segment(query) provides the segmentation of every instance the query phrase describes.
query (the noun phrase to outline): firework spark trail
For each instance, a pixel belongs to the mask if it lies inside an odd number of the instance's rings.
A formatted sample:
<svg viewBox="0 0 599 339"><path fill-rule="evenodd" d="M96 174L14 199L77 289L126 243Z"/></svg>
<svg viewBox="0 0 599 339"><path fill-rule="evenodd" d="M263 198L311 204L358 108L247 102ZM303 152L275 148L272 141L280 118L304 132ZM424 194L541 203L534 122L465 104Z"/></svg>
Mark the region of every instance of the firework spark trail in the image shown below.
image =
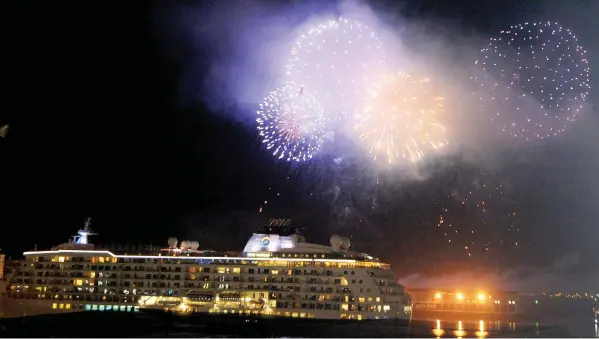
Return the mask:
<svg viewBox="0 0 599 339"><path fill-rule="evenodd" d="M502 31L499 37L491 39L487 47L481 50L481 59L475 62L486 74L472 77L480 91L475 92L488 119L501 130L513 136L527 140L537 138L542 139L562 133L570 123L574 121L587 99L589 88L590 69L585 50L578 44L577 37L569 30L556 23L548 22L536 22L511 26L509 30Z"/></svg>
<svg viewBox="0 0 599 339"><path fill-rule="evenodd" d="M297 162L304 161L312 158L322 147L324 135L324 118L322 108L312 94L293 84L288 84L270 93L259 106L257 121L259 133L267 149L280 159L293 160Z"/></svg>
<svg viewBox="0 0 599 339"><path fill-rule="evenodd" d="M454 184L454 188L448 190L440 203L441 210L437 227L443 234L449 246L454 246L466 256L480 255L495 248L494 254L500 248L516 248L521 245L518 240L519 228L516 224L515 204L508 197L505 191L505 187L497 181L487 176L477 176L477 179L464 185Z"/></svg>
<svg viewBox="0 0 599 339"><path fill-rule="evenodd" d="M354 128L361 142L367 146L369 153L377 160L383 153L388 163L394 163L401 159L406 159L412 162L417 162L425 156L425 149L439 149L447 144L445 137L445 127L439 122L438 118L444 111L443 98L432 91L429 79L414 79L408 74L401 72L397 74L383 76L368 92L363 109L356 116L356 124Z"/></svg>

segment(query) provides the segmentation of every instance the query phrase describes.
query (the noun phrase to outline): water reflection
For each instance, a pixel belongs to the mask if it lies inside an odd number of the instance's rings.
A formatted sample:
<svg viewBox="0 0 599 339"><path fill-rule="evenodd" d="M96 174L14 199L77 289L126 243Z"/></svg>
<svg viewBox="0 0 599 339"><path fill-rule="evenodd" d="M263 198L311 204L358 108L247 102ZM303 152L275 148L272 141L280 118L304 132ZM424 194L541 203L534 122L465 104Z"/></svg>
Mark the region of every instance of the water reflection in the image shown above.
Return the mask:
<svg viewBox="0 0 599 339"><path fill-rule="evenodd" d="M451 324L446 324L447 328L451 329L456 328L452 332L454 336L458 338L462 338L468 335L467 326L465 326L464 322L460 320L455 325ZM488 333L486 330L486 325L484 320L479 320L476 327L474 328L476 337L481 338L487 337ZM442 337L446 332L442 327L441 319L437 319L435 328L432 329L432 333L438 338ZM500 323L496 321L497 325Z"/></svg>
<svg viewBox="0 0 599 339"><path fill-rule="evenodd" d="M460 320L448 321L443 321L437 318L432 324L432 334L437 338L452 338L450 337L458 338L475 337L480 339L498 337L496 336L507 337L523 336L532 337L555 337L555 335L563 335L563 329L570 330L570 326L552 323L541 326L538 321L530 322L521 322L517 324L515 321L506 321L502 324L500 320L470 320L464 321ZM585 331L587 337L594 337L599 338L599 324L595 323L593 328L587 327ZM587 326L590 325L587 318Z"/></svg>
<svg viewBox="0 0 599 339"><path fill-rule="evenodd" d="M477 338L486 338L489 334L488 329L497 330L497 331L501 330L501 321L488 321L482 320L466 322L461 320L454 322L443 322L439 319L437 319L432 330L433 335L437 338L443 337L446 333L445 329L449 330L449 333L458 338L463 338L468 336L469 331L472 331ZM515 330L515 323L509 322L509 330Z"/></svg>
<svg viewBox="0 0 599 339"><path fill-rule="evenodd" d="M467 333L467 332L463 330L463 323L462 321L458 321L458 325L457 330L454 331L454 333L457 338L461 338L465 336Z"/></svg>
<svg viewBox="0 0 599 339"><path fill-rule="evenodd" d="M479 323L479 327L478 331L475 332L475 335L479 338L483 338L487 336L488 334L489 333L485 331L485 324L483 320L480 320Z"/></svg>
<svg viewBox="0 0 599 339"><path fill-rule="evenodd" d="M432 333L438 338L439 338L444 335L445 331L441 328L441 323L439 319L437 319L436 322L436 328L432 330Z"/></svg>

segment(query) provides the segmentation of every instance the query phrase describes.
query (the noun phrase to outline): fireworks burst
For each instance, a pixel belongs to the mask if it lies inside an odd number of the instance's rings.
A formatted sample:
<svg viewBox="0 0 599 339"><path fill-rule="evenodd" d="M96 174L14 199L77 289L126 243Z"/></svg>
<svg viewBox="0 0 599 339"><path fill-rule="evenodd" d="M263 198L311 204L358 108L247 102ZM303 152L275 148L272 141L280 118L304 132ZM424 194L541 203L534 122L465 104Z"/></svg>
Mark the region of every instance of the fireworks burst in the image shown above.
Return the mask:
<svg viewBox="0 0 599 339"><path fill-rule="evenodd" d="M345 119L353 115L358 104L355 98L360 98L365 89L364 85L368 82L369 75L384 64L385 56L382 43L370 26L343 17L336 20L330 20L310 28L299 37L292 47L290 60L286 66L286 75L288 80L301 85L318 95L318 99L324 103L327 118L332 120Z"/></svg>
<svg viewBox="0 0 599 339"><path fill-rule="evenodd" d="M413 162L421 160L427 148L438 149L447 144L445 137L445 128L437 119L443 111L443 98L431 90L429 79L416 79L404 73L399 74L384 76L373 88L369 89L364 108L356 116L356 124L354 128L359 134L360 141L367 146L371 155L376 159L383 157L389 163L393 163L399 159L407 159Z"/></svg>
<svg viewBox="0 0 599 339"><path fill-rule="evenodd" d="M268 150L272 150L274 155L280 159L293 160L299 162L312 158L322 147L324 132L324 122L323 109L311 93L304 91L303 87L298 87L292 84L288 84L270 93L259 106L257 121L259 133Z"/></svg>
<svg viewBox="0 0 599 339"><path fill-rule="evenodd" d="M538 22L511 26L509 30L502 31L499 37L491 39L488 46L482 50L482 59L474 63L485 71L485 76L473 77L484 95L479 98L483 108L491 122L510 135L526 139L550 137L564 131L568 124L574 120L586 100L590 86L589 81L590 70L585 50L579 45L576 37L570 30L551 22Z"/></svg>

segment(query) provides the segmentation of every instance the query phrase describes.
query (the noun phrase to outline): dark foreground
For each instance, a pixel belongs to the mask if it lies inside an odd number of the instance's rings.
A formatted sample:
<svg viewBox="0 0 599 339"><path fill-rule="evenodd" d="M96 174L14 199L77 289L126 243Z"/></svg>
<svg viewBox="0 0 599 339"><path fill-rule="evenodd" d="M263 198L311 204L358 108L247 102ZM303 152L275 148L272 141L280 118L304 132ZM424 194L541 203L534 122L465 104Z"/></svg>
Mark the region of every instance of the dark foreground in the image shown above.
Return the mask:
<svg viewBox="0 0 599 339"><path fill-rule="evenodd" d="M217 315L203 315L181 316L163 313L136 313L83 312L67 314L52 315L0 320L0 337L437 337L440 333L436 330L436 322L424 321L399 322L394 320L384 321L324 321L282 318L272 319ZM520 324L515 328L511 326L496 327L489 325L485 330L485 337L549 337L570 336L558 327ZM478 322L464 321L461 336L456 325L451 322L444 322L441 337L475 337Z"/></svg>

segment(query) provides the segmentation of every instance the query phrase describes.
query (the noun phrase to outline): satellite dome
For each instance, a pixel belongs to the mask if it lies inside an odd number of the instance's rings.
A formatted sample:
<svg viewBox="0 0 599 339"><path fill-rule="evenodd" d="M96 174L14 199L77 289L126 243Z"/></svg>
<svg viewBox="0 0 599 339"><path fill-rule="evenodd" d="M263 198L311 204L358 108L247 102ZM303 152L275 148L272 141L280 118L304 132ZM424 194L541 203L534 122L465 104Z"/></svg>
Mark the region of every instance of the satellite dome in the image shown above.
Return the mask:
<svg viewBox="0 0 599 339"><path fill-rule="evenodd" d="M199 242L197 241L191 241L191 242L190 246L192 250L197 250L199 247Z"/></svg>
<svg viewBox="0 0 599 339"><path fill-rule="evenodd" d="M190 242L186 240L182 241L180 245L181 249L188 249L190 246Z"/></svg>
<svg viewBox="0 0 599 339"><path fill-rule="evenodd" d="M178 243L178 239L176 237L172 237L168 239L168 242L169 248L176 248Z"/></svg>
<svg viewBox="0 0 599 339"><path fill-rule="evenodd" d="M332 249L335 251L338 251L349 250L349 249L351 245L350 239L346 237L342 237L338 235L333 235L330 240Z"/></svg>

